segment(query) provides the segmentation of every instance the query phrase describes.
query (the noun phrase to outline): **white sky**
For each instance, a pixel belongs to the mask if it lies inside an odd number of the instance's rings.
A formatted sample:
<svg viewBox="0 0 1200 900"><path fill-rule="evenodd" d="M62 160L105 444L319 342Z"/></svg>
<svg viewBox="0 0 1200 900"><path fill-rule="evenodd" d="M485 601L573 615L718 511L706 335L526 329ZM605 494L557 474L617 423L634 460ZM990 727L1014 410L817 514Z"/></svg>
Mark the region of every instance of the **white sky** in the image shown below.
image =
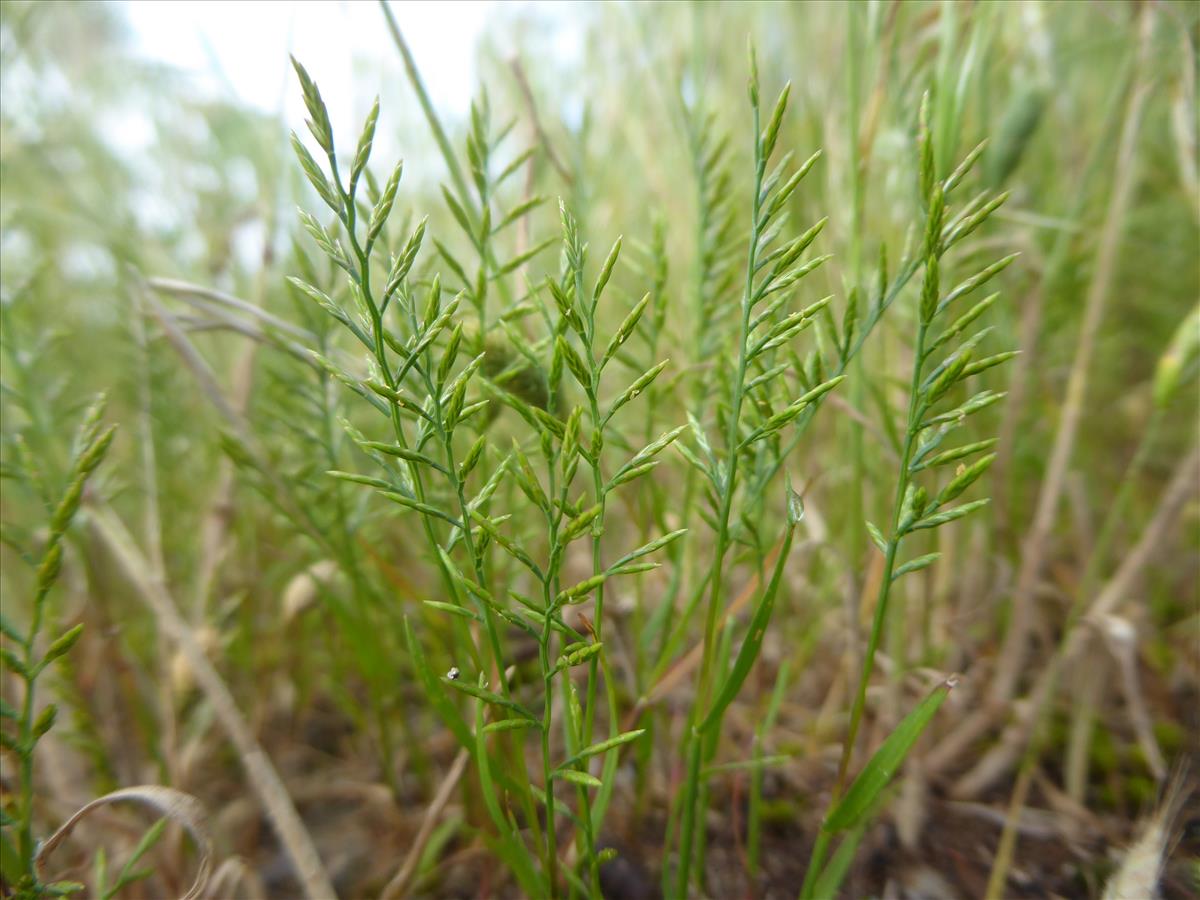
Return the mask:
<svg viewBox="0 0 1200 900"><path fill-rule="evenodd" d="M398 59L378 3L369 0L132 0L122 5L145 55L169 62L218 90L270 113L278 109L282 94L286 119L294 128L303 121L303 105L288 64L289 52L302 62L319 85L334 120L335 133L356 130L371 99L382 86L354 77L355 59ZM411 49L435 106L453 118L465 114L475 89L474 50L489 14L501 4L496 0L404 0L390 5Z"/></svg>

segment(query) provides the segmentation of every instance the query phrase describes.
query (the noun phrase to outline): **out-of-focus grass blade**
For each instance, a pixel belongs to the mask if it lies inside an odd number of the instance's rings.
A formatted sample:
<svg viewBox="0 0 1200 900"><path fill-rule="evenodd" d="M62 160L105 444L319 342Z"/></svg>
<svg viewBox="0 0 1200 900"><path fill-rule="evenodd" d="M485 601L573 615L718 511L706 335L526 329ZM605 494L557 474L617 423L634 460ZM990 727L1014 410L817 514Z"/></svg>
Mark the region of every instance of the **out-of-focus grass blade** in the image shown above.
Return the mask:
<svg viewBox="0 0 1200 900"><path fill-rule="evenodd" d="M477 697L475 704L475 753L480 780L481 791L489 814L500 833L501 838L496 847L497 852L517 876L524 890L535 896L545 888L532 866L529 852L500 808L497 789L493 780L487 748L487 735L485 731L484 703L488 701Z"/></svg>
<svg viewBox="0 0 1200 900"><path fill-rule="evenodd" d="M776 560L771 579L756 607L751 620L748 633L740 648L732 669L722 685L712 707L698 729L702 732L719 722L724 711L737 695L759 654L775 601L794 535L795 522L790 516L783 546Z"/></svg>
<svg viewBox="0 0 1200 900"><path fill-rule="evenodd" d="M923 731L957 682L957 677L951 676L936 688L900 723L879 748L838 804L830 813L823 826L824 831L835 832L855 828L863 821L879 794L888 784Z"/></svg>
<svg viewBox="0 0 1200 900"><path fill-rule="evenodd" d="M811 896L815 898L832 898L837 896L842 882L845 878L858 846L865 832L869 817L863 820L844 837L834 854L826 865L814 886Z"/></svg>
<svg viewBox="0 0 1200 900"><path fill-rule="evenodd" d="M474 750L474 738L454 705L450 703L441 684L429 667L421 646L414 636L409 619L405 617L403 625L409 653L427 696L443 721L454 734L460 745L472 751Z"/></svg>

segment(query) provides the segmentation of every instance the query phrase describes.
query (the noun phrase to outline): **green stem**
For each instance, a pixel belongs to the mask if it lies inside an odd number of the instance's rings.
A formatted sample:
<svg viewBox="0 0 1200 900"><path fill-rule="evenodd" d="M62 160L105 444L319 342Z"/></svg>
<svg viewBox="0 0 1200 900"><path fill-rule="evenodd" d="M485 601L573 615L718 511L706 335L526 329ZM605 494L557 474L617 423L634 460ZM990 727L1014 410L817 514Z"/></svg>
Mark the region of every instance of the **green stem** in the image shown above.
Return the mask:
<svg viewBox="0 0 1200 900"><path fill-rule="evenodd" d="M548 652L551 616L547 613L542 636L539 646L539 659L543 675L544 707L541 737L541 745L544 787L546 797L547 817L545 832L547 873L551 898L557 896L557 862L555 804L551 762L550 737L552 722L553 682Z"/></svg>
<svg viewBox="0 0 1200 900"><path fill-rule="evenodd" d="M18 836L18 851L25 875L37 882L37 873L33 862L36 849L33 836L33 760L34 738L33 734L36 672L35 646L41 627L48 588L43 587L38 590L34 600L32 618L27 638L23 645L24 655L23 661L25 672L22 676L25 686L19 731L20 755L19 775L20 797ZM52 534L44 557L51 553L62 538L61 533Z"/></svg>
<svg viewBox="0 0 1200 900"><path fill-rule="evenodd" d="M924 347L927 328L927 322L921 322L918 327L914 359L907 428L893 508L891 536L888 542L882 578L877 598L873 620L855 697L830 807L835 803L844 787L864 709L867 686L874 666L874 659L884 626L896 556L903 534L900 529L904 498L910 482L909 467L924 408L920 400L919 389L925 353Z"/></svg>
<svg viewBox="0 0 1200 900"><path fill-rule="evenodd" d="M18 849L20 860L26 876L36 879L36 873L33 866L34 848L32 820L33 814L33 759L32 736L34 691L34 679L26 677L25 682L25 695L23 703L19 737L21 749L20 754L20 818L18 834ZM28 672L33 665L31 640L26 647L25 662Z"/></svg>
<svg viewBox="0 0 1200 900"><path fill-rule="evenodd" d="M849 248L849 260L853 289L862 289L862 242L865 160L861 152L860 139L860 101L861 67L863 52L860 25L863 7L855 3L846 4L847 24L847 89L849 100L847 136L851 155L851 218ZM864 545L864 486L867 480L863 426L851 417L848 421L854 474L851 483L851 561L857 567ZM865 397L865 381L861 355L854 358L854 376L851 380L851 401L856 409L863 409Z"/></svg>
<svg viewBox="0 0 1200 900"><path fill-rule="evenodd" d="M754 104L754 124L756 169L752 208L752 236L749 244L744 292L742 297L737 370L731 389L731 410L728 417L725 443L727 455L708 605L706 613L697 697L689 716L688 731L688 766L684 798L677 894L685 896L688 888L699 803L703 741L697 729L703 711L707 708L711 689L713 653L717 616L721 603L724 563L730 544L729 524L738 471L739 422L743 403L751 316L755 294L754 277L760 234L760 209L763 179L766 162L762 157L761 130L758 104Z"/></svg>
<svg viewBox="0 0 1200 900"><path fill-rule="evenodd" d="M912 372L906 432L893 507L891 534L886 548L884 565L870 632L851 712L846 739L843 744L838 771L826 812L834 808L844 789L864 710L867 687L874 667L874 661L885 623L896 557L907 524L900 521L910 481L910 468L914 446L927 405L921 399L921 375L925 359L925 345L928 323L922 318L918 326ZM831 836L823 829L818 836L809 863L801 893L801 898L808 898L823 865Z"/></svg>
<svg viewBox="0 0 1200 900"><path fill-rule="evenodd" d="M600 575L603 571L601 548L602 525L605 516L606 498L600 459L602 447L603 419L599 408L598 393L600 375L594 355L595 321L595 299L587 318L586 353L592 381L586 391L594 434L591 463L593 495L601 508L592 529L591 549L594 575ZM591 745L593 738L598 676L602 663L608 680L604 648L589 661L582 740L583 746ZM598 869L596 864L591 802L586 788L581 788L579 793L584 821L585 856L592 890L600 896ZM596 642L603 643L604 587L602 582L595 589L594 633ZM580 303L583 298L583 276L582 264L576 274L576 297ZM617 724L616 708L610 708L610 737L616 735Z"/></svg>
<svg viewBox="0 0 1200 900"><path fill-rule="evenodd" d="M552 777L550 738L552 726L553 686L553 671L549 656L549 648L553 633L552 626L556 613L554 601L560 554L556 552L558 544L558 529L562 506L560 502L557 514L551 506L547 511L551 565L547 567L543 584L544 617L542 633L539 642L539 661L543 682L544 704L541 738L542 763L547 812L545 834L546 866L551 900L557 896L558 881L557 834L555 815L554 783ZM556 495L554 461L548 460L549 498Z"/></svg>

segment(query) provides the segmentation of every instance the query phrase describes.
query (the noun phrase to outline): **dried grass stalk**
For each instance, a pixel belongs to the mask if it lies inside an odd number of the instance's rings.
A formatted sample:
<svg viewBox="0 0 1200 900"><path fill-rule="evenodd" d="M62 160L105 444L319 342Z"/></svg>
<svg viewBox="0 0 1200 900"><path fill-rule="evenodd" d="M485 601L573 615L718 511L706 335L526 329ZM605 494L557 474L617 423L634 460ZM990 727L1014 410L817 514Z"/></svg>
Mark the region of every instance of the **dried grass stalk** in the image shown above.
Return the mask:
<svg viewBox="0 0 1200 900"><path fill-rule="evenodd" d="M336 895L310 836L270 759L255 739L226 685L206 655L164 584L149 577L151 569L118 516L104 503L92 508L91 521L97 533L141 598L150 608L162 629L184 653L200 687L212 704L216 716L236 750L250 782L294 866L305 895L316 900L328 900Z"/></svg>
<svg viewBox="0 0 1200 900"><path fill-rule="evenodd" d="M44 877L45 864L49 856L73 831L82 820L99 807L114 803L129 801L149 806L166 818L179 824L193 837L199 856L197 872L190 889L182 896L182 900L194 900L201 896L208 882L212 867L213 848L206 810L197 798L189 794L158 785L141 785L117 790L89 802L68 819L54 834L41 845L35 860L40 877Z"/></svg>

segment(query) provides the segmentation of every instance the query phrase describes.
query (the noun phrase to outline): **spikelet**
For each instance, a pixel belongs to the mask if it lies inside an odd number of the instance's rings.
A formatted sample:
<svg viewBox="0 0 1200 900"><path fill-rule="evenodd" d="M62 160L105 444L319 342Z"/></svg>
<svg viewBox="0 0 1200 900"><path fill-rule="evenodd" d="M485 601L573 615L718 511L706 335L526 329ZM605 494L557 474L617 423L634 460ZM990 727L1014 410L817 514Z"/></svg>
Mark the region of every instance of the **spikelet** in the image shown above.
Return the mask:
<svg viewBox="0 0 1200 900"><path fill-rule="evenodd" d="M337 563L332 560L322 560L310 566L290 580L283 591L281 604L285 623L291 623L316 603L321 585L328 585L338 569Z"/></svg>
<svg viewBox="0 0 1200 900"><path fill-rule="evenodd" d="M194 672L183 651L177 650L171 658L169 670L169 676L172 689L176 696L182 697L191 691L195 685ZM214 650L219 647L221 637L219 631L211 625L205 625L195 630L194 634L196 640L207 656L211 656Z"/></svg>
<svg viewBox="0 0 1200 900"><path fill-rule="evenodd" d="M1109 881L1103 894L1104 900L1145 900L1158 897L1157 887L1168 851L1173 822L1186 795L1184 788L1184 770L1176 769L1165 791L1163 799L1158 809L1144 825L1136 842L1129 848L1117 872Z"/></svg>

